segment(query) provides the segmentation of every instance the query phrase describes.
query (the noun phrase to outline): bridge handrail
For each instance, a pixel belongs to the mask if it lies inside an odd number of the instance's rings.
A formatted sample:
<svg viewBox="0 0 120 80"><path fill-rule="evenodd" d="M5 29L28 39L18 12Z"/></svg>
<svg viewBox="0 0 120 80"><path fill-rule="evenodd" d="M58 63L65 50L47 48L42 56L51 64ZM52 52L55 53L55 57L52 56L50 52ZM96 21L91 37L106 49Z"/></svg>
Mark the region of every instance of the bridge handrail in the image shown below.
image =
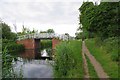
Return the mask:
<svg viewBox="0 0 120 80"><path fill-rule="evenodd" d="M58 38L64 40L68 40L68 36L63 34L59 35L61 34L53 33L31 33L33 34L29 34L18 36L18 39L17 40L27 39L36 38L55 38L53 37Z"/></svg>

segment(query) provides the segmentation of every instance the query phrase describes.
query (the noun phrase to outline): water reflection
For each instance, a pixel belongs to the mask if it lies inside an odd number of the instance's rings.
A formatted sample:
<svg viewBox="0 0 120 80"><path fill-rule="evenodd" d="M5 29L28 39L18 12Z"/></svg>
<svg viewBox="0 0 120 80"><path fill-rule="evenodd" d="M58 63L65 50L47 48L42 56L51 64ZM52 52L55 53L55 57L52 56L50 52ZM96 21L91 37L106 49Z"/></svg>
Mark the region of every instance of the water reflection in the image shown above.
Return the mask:
<svg viewBox="0 0 120 80"><path fill-rule="evenodd" d="M40 59L41 55L42 54L38 51L40 50L26 50L23 52L19 54L21 55L18 55L22 58L29 59Z"/></svg>
<svg viewBox="0 0 120 80"><path fill-rule="evenodd" d="M39 51L33 50L26 50L25 52L21 53L20 52L20 56L19 54L16 60L15 58L13 61L13 67L16 73L18 74L21 72L18 70L22 70L23 78L52 78L53 76L52 66L54 62L51 60L42 60L41 57L41 53ZM42 53L45 55L43 56L47 55L48 56L47 54ZM44 51L45 53L45 50Z"/></svg>

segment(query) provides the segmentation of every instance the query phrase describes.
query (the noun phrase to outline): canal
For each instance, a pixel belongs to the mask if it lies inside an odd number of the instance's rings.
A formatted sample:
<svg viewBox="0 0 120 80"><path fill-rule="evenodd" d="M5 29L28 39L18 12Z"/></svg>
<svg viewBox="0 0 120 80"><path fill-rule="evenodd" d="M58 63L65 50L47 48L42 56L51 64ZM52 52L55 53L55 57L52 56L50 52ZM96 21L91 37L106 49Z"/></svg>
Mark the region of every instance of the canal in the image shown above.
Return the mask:
<svg viewBox="0 0 120 80"><path fill-rule="evenodd" d="M16 74L20 75L19 77L23 76L21 77L25 78L53 78L53 68L52 68L54 61L44 57L48 57L48 53L47 53L46 49L42 50L41 52L37 52L34 50L26 50L18 55L17 56L12 62L13 68ZM45 58L41 58L41 56L43 57Z"/></svg>

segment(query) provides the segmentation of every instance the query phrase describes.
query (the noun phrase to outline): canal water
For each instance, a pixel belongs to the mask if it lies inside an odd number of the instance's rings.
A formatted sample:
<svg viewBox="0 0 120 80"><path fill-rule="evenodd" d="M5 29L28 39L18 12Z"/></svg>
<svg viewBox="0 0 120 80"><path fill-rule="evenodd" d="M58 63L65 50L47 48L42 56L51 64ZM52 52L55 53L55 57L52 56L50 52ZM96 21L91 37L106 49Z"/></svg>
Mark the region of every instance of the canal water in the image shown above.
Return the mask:
<svg viewBox="0 0 120 80"><path fill-rule="evenodd" d="M42 52L41 50L41 53L37 52L34 50L27 50L24 52L19 54L16 59L13 59L13 68L16 73L16 74L20 75L19 77L23 76L21 77L25 78L53 78L53 68L52 68L54 61L50 60L46 58L46 59L44 58L43 60L40 56L42 55L43 57L47 56L48 58L48 53L47 55L45 48Z"/></svg>

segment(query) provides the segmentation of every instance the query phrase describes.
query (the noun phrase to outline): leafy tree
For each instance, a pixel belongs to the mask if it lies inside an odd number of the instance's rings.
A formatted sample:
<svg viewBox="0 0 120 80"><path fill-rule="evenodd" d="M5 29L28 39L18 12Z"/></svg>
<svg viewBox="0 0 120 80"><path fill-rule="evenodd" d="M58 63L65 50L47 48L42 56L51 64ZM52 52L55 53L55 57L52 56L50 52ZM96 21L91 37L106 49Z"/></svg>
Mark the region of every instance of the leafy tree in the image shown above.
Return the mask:
<svg viewBox="0 0 120 80"><path fill-rule="evenodd" d="M34 27L32 31L28 28L24 27L24 26L23 24L22 32L19 32L16 34L21 35L30 34L34 33L38 33L38 30L35 30Z"/></svg>
<svg viewBox="0 0 120 80"><path fill-rule="evenodd" d="M3 23L0 23L0 27L2 28L2 39L3 39L16 40L16 36L17 37L15 33L11 32L10 26L9 26L5 23L1 22Z"/></svg>
<svg viewBox="0 0 120 80"><path fill-rule="evenodd" d="M46 31L40 31L40 33L54 33L54 30L53 29L49 29Z"/></svg>
<svg viewBox="0 0 120 80"><path fill-rule="evenodd" d="M67 35L68 37L71 36L67 33L64 34Z"/></svg>
<svg viewBox="0 0 120 80"><path fill-rule="evenodd" d="M79 8L80 14L81 12L79 19L80 19L80 23L81 23L83 27L82 26L83 31L88 31L89 36L90 35L93 35L93 33L95 37L95 35L101 37L101 39L104 39L110 37L118 36L118 32L120 32L120 28L118 26L118 19L119 21L118 13L119 3L117 2L101 2L101 4L99 5L95 5L91 2L86 2Z"/></svg>
<svg viewBox="0 0 120 80"><path fill-rule="evenodd" d="M82 32L76 32L75 35L76 35L75 39L82 39Z"/></svg>
<svg viewBox="0 0 120 80"><path fill-rule="evenodd" d="M54 30L53 29L49 29L48 28L47 33L54 33Z"/></svg>
<svg viewBox="0 0 120 80"><path fill-rule="evenodd" d="M40 31L40 33L48 33L45 31Z"/></svg>
<svg viewBox="0 0 120 80"><path fill-rule="evenodd" d="M38 30L36 30L33 28L34 29L30 32L33 33L38 33Z"/></svg>

